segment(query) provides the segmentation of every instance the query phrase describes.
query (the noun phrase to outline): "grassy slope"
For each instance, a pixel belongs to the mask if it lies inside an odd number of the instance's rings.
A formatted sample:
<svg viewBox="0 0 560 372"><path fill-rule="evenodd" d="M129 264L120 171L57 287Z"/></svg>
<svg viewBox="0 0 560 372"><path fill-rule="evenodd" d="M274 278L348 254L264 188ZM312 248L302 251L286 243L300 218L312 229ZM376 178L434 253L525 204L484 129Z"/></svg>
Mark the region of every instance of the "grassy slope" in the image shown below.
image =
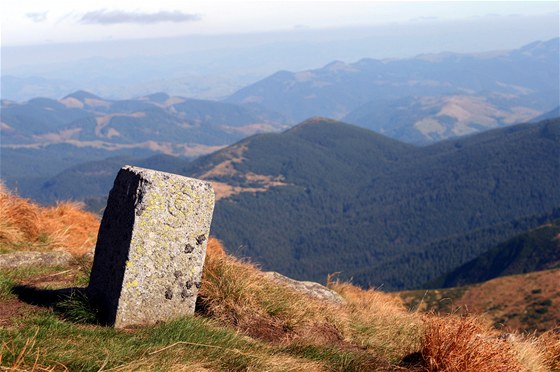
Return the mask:
<svg viewBox="0 0 560 372"><path fill-rule="evenodd" d="M405 303L410 309L417 309L424 312L429 311L435 311L443 313L466 313L485 314L498 328L508 330L538 331L543 332L557 327L560 323L560 290L558 286L560 282L560 269L552 269L543 271L500 277L481 283L467 286L442 289L407 291L398 293Z"/></svg>
<svg viewBox="0 0 560 372"><path fill-rule="evenodd" d="M127 370L276 370L280 371L301 370L319 371L328 370L439 370L460 371L523 370L544 371L559 363L560 340L551 333L537 339L522 337L503 342L487 324L473 318L426 316L407 311L390 295L375 291L365 291L345 283L330 283L346 300L346 305L333 305L310 298L273 282L254 266L226 255L219 241L210 240L196 316L148 327L137 327L121 330L98 326L86 298L77 294L70 297L54 296L54 289L86 285L91 261L78 255L70 267L58 268L0 269L0 368L18 370L98 370L102 369ZM26 301L25 290L42 295ZM13 203L28 202L8 194ZM76 216L84 213L74 208ZM12 223L10 230L20 226Z"/></svg>

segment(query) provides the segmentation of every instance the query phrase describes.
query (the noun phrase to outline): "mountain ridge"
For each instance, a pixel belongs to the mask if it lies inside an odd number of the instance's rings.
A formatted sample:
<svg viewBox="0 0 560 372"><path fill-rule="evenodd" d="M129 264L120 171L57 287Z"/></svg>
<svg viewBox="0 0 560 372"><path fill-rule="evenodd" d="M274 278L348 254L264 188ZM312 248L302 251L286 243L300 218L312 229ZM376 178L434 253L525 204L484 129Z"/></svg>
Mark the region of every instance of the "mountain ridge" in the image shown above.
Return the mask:
<svg viewBox="0 0 560 372"><path fill-rule="evenodd" d="M529 121L556 106L559 100L558 82L559 76L558 38L542 42L536 42L514 50L473 54L443 53L406 59L379 60L364 58L354 63L334 61L320 68L296 72L279 71L260 81L239 90L224 101L250 105L257 103L283 115L293 124L315 115L326 116L378 131L398 139L413 143L427 143L460 135ZM448 102L461 99L459 103ZM402 105L404 111L398 111Z"/></svg>
<svg viewBox="0 0 560 372"><path fill-rule="evenodd" d="M76 91L58 100L43 98L36 98L20 103L2 100L2 121L0 125L2 160L8 166L3 167L2 178L10 185L34 182L32 178L53 176L67 168L83 161L96 161L114 156L146 157L160 153L190 158L211 152L254 133L275 131L283 129L282 119L276 114L253 107L247 108L232 104L170 96L164 93L157 93L135 99L115 101L102 98L85 91ZM68 154L75 156L75 161Z"/></svg>

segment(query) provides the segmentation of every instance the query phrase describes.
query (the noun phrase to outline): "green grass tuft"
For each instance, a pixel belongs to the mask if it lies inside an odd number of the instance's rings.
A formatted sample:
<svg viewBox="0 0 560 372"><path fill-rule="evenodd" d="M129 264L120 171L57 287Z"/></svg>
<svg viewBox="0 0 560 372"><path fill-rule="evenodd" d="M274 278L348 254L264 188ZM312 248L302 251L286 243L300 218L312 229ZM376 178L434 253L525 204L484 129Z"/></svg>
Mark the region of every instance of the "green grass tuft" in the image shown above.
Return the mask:
<svg viewBox="0 0 560 372"><path fill-rule="evenodd" d="M91 302L87 296L83 291L75 291L61 301L56 306L57 310L61 312L65 319L78 323L97 324L99 323L99 311Z"/></svg>

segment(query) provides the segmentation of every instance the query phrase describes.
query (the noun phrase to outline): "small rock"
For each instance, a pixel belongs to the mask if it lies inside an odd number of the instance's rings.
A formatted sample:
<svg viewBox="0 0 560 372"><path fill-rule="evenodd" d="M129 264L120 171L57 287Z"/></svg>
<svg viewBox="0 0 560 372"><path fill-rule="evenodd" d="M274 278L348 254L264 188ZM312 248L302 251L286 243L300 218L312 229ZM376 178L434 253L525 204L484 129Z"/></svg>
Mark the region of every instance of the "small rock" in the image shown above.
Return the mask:
<svg viewBox="0 0 560 372"><path fill-rule="evenodd" d="M336 292L316 282L294 280L276 272L265 272L266 276L275 282L307 295L330 303L339 305L345 303L345 300Z"/></svg>
<svg viewBox="0 0 560 372"><path fill-rule="evenodd" d="M15 252L3 254L0 254L0 268L17 268L35 266L67 266L71 261L73 256L69 253L60 251L48 252Z"/></svg>

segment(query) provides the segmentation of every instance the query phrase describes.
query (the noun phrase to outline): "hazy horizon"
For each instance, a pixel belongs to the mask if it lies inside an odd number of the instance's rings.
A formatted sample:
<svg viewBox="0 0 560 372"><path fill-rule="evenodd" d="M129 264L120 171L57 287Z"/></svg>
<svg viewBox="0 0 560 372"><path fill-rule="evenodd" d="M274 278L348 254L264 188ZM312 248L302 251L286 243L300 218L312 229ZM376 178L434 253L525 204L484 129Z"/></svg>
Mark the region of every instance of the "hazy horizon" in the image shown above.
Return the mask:
<svg viewBox="0 0 560 372"><path fill-rule="evenodd" d="M196 98L220 99L279 70L298 71L319 68L335 60L352 63L364 58L384 59L413 57L420 54L445 52L468 53L515 49L538 40L545 41L559 36L558 2L339 2L291 1L280 3L272 1L215 3L202 4L196 1L186 5L181 2L165 1L156 4L138 5L125 1L116 5L106 2L67 4L46 4L29 0L16 4L2 5L2 77L12 77L11 82L3 79L2 98L24 100L36 96L59 98L77 89L83 89L110 98L129 98L156 91Z"/></svg>

